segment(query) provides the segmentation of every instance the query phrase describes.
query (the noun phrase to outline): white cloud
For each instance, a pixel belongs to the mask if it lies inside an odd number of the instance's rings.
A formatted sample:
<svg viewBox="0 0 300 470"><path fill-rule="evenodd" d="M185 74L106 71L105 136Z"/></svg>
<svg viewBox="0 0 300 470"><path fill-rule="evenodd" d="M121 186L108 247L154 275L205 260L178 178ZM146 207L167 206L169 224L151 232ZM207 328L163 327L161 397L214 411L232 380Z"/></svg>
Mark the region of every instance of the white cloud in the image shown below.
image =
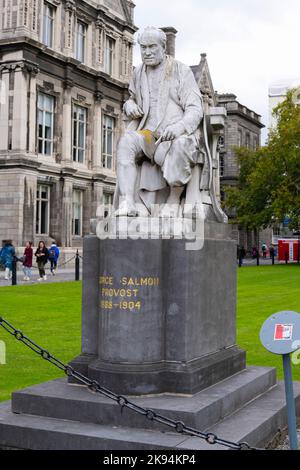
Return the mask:
<svg viewBox="0 0 300 470"><path fill-rule="evenodd" d="M300 0L229 0L214 0L213 4L205 0L151 0L136 0L135 23L140 28L150 25L159 26L173 26L178 30L176 50L176 57L183 62L192 65L199 63L201 52L206 52L215 89L221 92L233 92L238 96L238 100L255 111L262 115L264 124L268 125L268 87L272 82L287 78L300 78L300 65L298 56L300 7ZM138 48L135 52L135 63L140 62Z"/></svg>

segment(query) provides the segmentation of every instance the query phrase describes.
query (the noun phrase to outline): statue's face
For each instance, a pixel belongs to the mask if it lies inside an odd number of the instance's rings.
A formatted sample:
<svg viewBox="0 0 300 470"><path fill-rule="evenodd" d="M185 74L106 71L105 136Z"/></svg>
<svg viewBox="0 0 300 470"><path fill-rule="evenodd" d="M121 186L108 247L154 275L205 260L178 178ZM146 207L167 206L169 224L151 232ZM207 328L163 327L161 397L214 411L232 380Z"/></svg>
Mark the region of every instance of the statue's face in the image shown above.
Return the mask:
<svg viewBox="0 0 300 470"><path fill-rule="evenodd" d="M163 60L165 56L165 50L158 37L154 34L144 34L140 40L141 57L144 64L151 67L155 67L159 65Z"/></svg>

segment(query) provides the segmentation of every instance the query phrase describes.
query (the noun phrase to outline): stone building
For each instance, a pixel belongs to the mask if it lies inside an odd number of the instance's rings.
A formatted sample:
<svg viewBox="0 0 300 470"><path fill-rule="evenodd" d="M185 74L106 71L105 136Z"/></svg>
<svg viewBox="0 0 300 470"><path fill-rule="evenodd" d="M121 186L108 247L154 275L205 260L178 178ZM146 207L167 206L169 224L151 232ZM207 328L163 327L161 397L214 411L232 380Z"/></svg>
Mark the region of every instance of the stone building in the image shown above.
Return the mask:
<svg viewBox="0 0 300 470"><path fill-rule="evenodd" d="M133 18L134 6L131 0L40 0L0 0L0 72L1 76L0 113L0 239L12 239L16 246L23 246L26 240L32 240L36 245L39 239L45 239L48 244L54 238L62 247L76 247L82 245L82 237L90 232L90 219L94 217L99 203L111 203L115 185L115 148L122 126L121 114L123 103L127 96L127 89L132 67L133 36L136 31Z"/></svg>
<svg viewBox="0 0 300 470"><path fill-rule="evenodd" d="M219 141L219 160L220 194L221 199L224 200L224 189L230 185L236 185L239 177L239 167L234 148L242 146L251 149L257 149L261 144L261 129L265 127L261 121L261 116L248 108L237 101L237 97L233 94L219 94L215 92L207 61L206 54L202 53L199 65L191 66L203 96L204 101L208 102L213 106L218 106L225 107L227 112L227 117L225 125L224 134ZM252 231L246 232L235 226L234 234L239 244L243 246L248 250L257 243L256 234ZM265 241L271 243L270 230L266 233L262 233L260 237L264 237ZM230 219L234 214L228 213Z"/></svg>

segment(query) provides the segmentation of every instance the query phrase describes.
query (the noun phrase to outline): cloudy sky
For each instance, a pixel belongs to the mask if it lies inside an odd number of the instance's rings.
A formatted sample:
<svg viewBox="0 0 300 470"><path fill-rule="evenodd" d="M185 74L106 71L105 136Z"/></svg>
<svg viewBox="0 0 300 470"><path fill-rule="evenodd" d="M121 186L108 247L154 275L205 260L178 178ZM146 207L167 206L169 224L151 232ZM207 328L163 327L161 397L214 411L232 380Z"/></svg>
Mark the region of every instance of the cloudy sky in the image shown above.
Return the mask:
<svg viewBox="0 0 300 470"><path fill-rule="evenodd" d="M268 88L271 83L287 79L300 79L300 59L298 49L300 41L300 0L215 0L211 3L207 0L134 0L136 5L135 12L135 24L141 28L149 25L158 26L173 26L178 30L176 59L191 65L199 63L200 53L206 52L215 90L219 92L234 92L240 102L262 115L263 123L268 125ZM135 64L140 61L137 45L134 57Z"/></svg>

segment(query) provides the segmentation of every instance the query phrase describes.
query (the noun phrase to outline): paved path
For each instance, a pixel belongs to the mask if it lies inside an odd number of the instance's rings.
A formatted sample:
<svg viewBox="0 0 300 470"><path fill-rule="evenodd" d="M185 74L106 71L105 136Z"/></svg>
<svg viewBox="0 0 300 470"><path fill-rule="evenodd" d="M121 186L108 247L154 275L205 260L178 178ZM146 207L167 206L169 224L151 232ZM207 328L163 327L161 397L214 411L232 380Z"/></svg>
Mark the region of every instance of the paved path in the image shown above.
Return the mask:
<svg viewBox="0 0 300 470"><path fill-rule="evenodd" d="M49 269L46 269L47 281L38 281L39 275L37 270L33 269L33 273L31 281L23 281L24 275L22 271L18 271L17 276L17 285L25 285L42 284L58 282L66 282L75 281L75 268L72 269L64 269L58 270L56 275L52 276ZM4 271L0 271L0 287L7 286L11 286L11 280L8 281L4 279ZM80 279L82 279L82 273L80 273Z"/></svg>

